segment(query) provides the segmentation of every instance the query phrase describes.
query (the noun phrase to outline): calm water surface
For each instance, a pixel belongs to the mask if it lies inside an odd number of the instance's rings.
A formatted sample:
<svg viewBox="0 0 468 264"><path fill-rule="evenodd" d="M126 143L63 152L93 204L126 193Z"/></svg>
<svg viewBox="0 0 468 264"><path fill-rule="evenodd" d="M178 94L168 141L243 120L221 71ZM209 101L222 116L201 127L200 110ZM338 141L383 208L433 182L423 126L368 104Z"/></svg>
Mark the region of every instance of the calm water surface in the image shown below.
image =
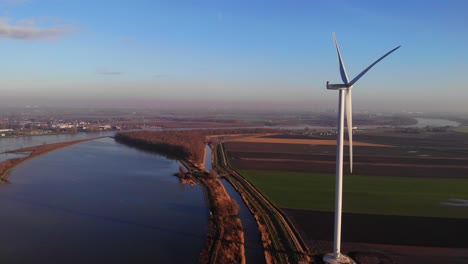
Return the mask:
<svg viewBox="0 0 468 264"><path fill-rule="evenodd" d="M236 191L234 187L225 179L221 179L221 181L231 198L235 200L239 205L239 217L242 223L244 231L246 263L253 263L258 264L265 263L264 252L260 234L257 223L253 215L248 208L240 194ZM207 144L206 148L205 163L205 167L208 171L212 169L212 153L211 149Z"/></svg>
<svg viewBox="0 0 468 264"><path fill-rule="evenodd" d="M264 251L263 246L261 240L261 235L258 229L257 223L253 215L248 208L240 194L234 188L226 179L222 179L221 181L232 199L236 200L239 205L239 218L241 219L244 231L245 241L245 249L246 263L253 263L258 264L265 263Z"/></svg>
<svg viewBox="0 0 468 264"><path fill-rule="evenodd" d="M6 161L6 160L14 158L20 158L25 157L30 155L30 152L24 152L20 153L0 153L0 162Z"/></svg>
<svg viewBox="0 0 468 264"><path fill-rule="evenodd" d="M418 123L417 124L406 126L408 127L412 127L423 128L427 126L434 127L441 127L448 126L455 127L460 126L460 123L455 121L445 119L427 118L414 118L416 119Z"/></svg>
<svg viewBox="0 0 468 264"><path fill-rule="evenodd" d="M112 136L117 132L113 131L103 131L101 132L83 132L68 134L44 135L29 136L13 137L0 137L0 152L3 152L16 149L35 146L45 144L57 143L62 142L94 138L108 136Z"/></svg>
<svg viewBox="0 0 468 264"><path fill-rule="evenodd" d="M15 168L8 176L12 184L0 185L0 209L2 222L0 226L0 263L196 263L206 238L208 214L203 192L200 186L193 187L181 185L172 174L178 171L179 163L156 155L142 152L117 143L112 138L103 138L61 149L35 158Z"/></svg>

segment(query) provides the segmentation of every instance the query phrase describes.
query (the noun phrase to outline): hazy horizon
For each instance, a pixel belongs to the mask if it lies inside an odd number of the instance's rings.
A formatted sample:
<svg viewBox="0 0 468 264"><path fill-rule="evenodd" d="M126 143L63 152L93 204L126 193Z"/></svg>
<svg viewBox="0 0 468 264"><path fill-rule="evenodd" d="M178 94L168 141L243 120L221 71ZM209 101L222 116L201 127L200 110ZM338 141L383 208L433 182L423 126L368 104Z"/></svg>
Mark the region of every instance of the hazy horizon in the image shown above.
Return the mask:
<svg viewBox="0 0 468 264"><path fill-rule="evenodd" d="M59 99L48 101L44 101L33 99L30 102L18 103L18 101L0 103L0 109L31 109L35 108L42 109L46 108L55 109L67 109L71 110L76 109L128 109L145 110L152 109L156 111L182 111L213 112L217 111L221 113L250 112L248 113L261 112L273 112L295 113L306 112L315 113L337 111L337 102L334 100L315 102L301 101L248 101L192 100L164 100L160 101L156 99L132 99L110 98L106 100L81 97L76 98L71 102L66 97L63 101ZM454 108L453 105L439 106L435 107L431 105L424 107L409 107L404 103L385 103L380 104L376 102L371 104L364 102L353 108L354 114L365 113L408 114L422 114L431 116L446 115L463 116L467 113L461 104L459 108Z"/></svg>
<svg viewBox="0 0 468 264"><path fill-rule="evenodd" d="M332 1L322 2L300 1L205 1L201 3L190 1L111 1L70 1L0 0L0 34L3 62L0 67L2 73L0 102L1 106L102 107L174 107L218 109L275 109L298 110L336 109L338 93L325 90L325 81L340 82L337 59L331 33L336 31L348 73L351 78L390 49L402 44L400 49L374 68L356 85L353 94L353 109L379 111L450 112L468 113L468 90L462 77L468 69L467 59L468 33L464 23L468 6L465 1L405 1L385 2L363 1Z"/></svg>

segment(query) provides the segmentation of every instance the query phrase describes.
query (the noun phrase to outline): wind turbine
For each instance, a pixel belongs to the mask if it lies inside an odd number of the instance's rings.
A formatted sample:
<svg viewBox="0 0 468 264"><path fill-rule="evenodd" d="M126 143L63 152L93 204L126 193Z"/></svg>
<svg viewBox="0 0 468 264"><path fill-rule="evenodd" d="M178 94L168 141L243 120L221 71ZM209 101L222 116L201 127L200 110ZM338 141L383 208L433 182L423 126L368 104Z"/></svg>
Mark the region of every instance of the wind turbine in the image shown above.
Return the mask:
<svg viewBox="0 0 468 264"><path fill-rule="evenodd" d="M340 73L343 84L330 84L327 81L326 88L330 90L339 90L339 96L338 118L337 131L337 144L336 167L335 213L334 242L334 252L324 256L324 261L327 263L355 263L351 259L340 252L341 238L341 227L342 205L342 187L343 183L342 179L343 173L343 152L344 130L344 116L346 111L347 128L348 132L349 144L350 172L352 174L353 166L353 156L352 133L352 89L354 84L369 71L372 67L399 48L399 46L389 51L365 69L353 79L349 81L335 34L333 32L333 35L339 62Z"/></svg>

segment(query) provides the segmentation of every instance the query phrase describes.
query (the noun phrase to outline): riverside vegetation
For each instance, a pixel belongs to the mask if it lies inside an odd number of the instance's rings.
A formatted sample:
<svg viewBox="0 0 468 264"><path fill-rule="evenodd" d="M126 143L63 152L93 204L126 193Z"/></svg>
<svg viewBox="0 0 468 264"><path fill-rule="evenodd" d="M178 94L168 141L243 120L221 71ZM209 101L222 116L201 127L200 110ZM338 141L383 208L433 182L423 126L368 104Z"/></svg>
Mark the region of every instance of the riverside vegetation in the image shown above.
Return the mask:
<svg viewBox="0 0 468 264"><path fill-rule="evenodd" d="M257 128L243 128L241 129L211 129L189 130L167 131L133 131L115 134L115 139L119 142L142 149L159 153L169 158L184 160L188 160L192 162L196 165L202 164L204 159L204 152L207 136L217 135L244 134L273 133L280 130Z"/></svg>
<svg viewBox="0 0 468 264"><path fill-rule="evenodd" d="M181 166L177 175L182 183L193 185L198 182L202 184L206 191L206 195L210 208L209 229L205 246L200 255L200 263L245 263L244 234L242 224L238 216L239 212L239 206L236 201L231 198L219 179L216 171L212 170L208 173L198 167L203 163L206 135L221 134L230 134L234 130L228 129L223 130L213 130L165 131L161 132L141 131L122 133L118 133L114 138L119 142L142 149L159 153L171 158L175 158L180 160L184 166ZM250 133L259 129L245 129Z"/></svg>
<svg viewBox="0 0 468 264"><path fill-rule="evenodd" d="M118 142L168 156L180 160L184 165L177 174L181 182L192 185L200 182L205 188L209 204L211 209L208 235L206 245L201 254L200 263L245 263L244 248L244 236L241 222L238 216L239 207L236 202L229 197L223 185L218 179L217 172L213 170L208 173L199 169L198 165L203 163L205 144L209 135L212 144L228 135L240 135L247 136L248 134L277 132L277 130L265 129L223 129L215 130L165 131L161 132L151 131L135 131L117 134L115 138ZM241 192L244 200L257 221L265 250L265 259L267 263L290 263L302 261L306 262L310 261L307 251L299 237L286 219L266 202L261 194L244 184L232 184L238 189L242 185ZM258 200L262 201L262 206L258 205Z"/></svg>
<svg viewBox="0 0 468 264"><path fill-rule="evenodd" d="M239 206L235 200L231 199L221 182L218 179L217 172L213 169L208 173L197 168L187 161L181 161L184 165L179 167L179 172L175 174L179 179L182 184L188 184L192 186L200 182L205 188L207 198L210 208L209 229L205 246L200 255L200 263L245 263L244 235L242 224L238 216L239 212Z"/></svg>

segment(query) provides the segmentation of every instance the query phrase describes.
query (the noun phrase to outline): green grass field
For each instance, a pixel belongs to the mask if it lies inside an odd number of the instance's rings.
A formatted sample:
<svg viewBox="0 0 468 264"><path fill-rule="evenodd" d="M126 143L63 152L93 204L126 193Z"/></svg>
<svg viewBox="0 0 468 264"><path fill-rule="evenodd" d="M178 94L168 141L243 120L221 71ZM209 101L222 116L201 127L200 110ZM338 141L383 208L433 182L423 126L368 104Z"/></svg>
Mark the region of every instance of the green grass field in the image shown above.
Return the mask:
<svg viewBox="0 0 468 264"><path fill-rule="evenodd" d="M468 133L468 127L464 126L460 126L462 127L456 127L451 129L457 132Z"/></svg>
<svg viewBox="0 0 468 264"><path fill-rule="evenodd" d="M394 177L350 176L345 175L344 180L344 195L343 212L391 215L438 217L461 218L468 218L468 207L443 205L440 203L452 198L468 199L468 179L434 179ZM279 207L284 208L302 209L324 211L334 211L335 176L327 174L243 170L239 172L253 184L267 197Z"/></svg>

